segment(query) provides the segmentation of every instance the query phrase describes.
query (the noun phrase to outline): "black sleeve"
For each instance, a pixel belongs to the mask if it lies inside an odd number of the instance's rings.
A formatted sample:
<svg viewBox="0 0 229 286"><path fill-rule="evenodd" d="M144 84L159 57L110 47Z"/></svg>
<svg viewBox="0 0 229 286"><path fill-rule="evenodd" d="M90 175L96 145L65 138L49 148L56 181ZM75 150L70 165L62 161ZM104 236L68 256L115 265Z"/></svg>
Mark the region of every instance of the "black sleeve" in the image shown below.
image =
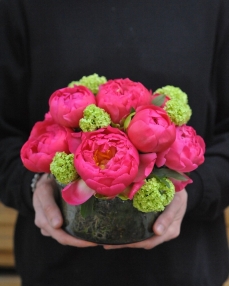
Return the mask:
<svg viewBox="0 0 229 286"><path fill-rule="evenodd" d="M29 63L29 53L28 51L29 45L27 37L25 13L23 13L23 9L18 1L0 1L0 187L0 199L5 205L17 209L22 215L32 211L32 205L30 184L33 174L24 168L20 159L20 150L22 145L28 137L30 128L29 125L28 93L30 80Z"/></svg>
<svg viewBox="0 0 229 286"><path fill-rule="evenodd" d="M207 146L205 163L196 170L192 175L194 183L188 186L187 189L189 198L188 203L188 211L190 217L206 220L212 220L222 213L225 208L229 205L229 2L224 0L224 5L222 5L221 10L218 16L218 26L216 30L216 38L213 64L211 85L209 88L213 88L212 92L216 94L217 100L216 110L215 125L215 130L207 130L208 133L213 133L213 138Z"/></svg>

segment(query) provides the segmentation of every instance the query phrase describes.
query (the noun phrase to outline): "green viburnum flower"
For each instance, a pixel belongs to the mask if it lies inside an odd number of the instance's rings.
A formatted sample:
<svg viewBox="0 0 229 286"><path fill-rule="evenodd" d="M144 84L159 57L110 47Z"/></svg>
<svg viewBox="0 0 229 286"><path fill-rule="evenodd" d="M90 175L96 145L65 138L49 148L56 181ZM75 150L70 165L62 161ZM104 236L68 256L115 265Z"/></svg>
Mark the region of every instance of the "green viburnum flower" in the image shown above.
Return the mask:
<svg viewBox="0 0 229 286"><path fill-rule="evenodd" d="M78 81L73 81L70 83L69 83L68 87L74 87L74 85L82 85L86 87L91 90L94 95L96 95L98 92L99 86L102 84L106 83L107 81L106 77L102 76L98 76L98 74L94 73L93 75L85 76L84 76Z"/></svg>
<svg viewBox="0 0 229 286"><path fill-rule="evenodd" d="M156 211L154 212L162 211L166 208L164 207L169 204L172 200L174 196L175 192L175 188L173 184L169 179L165 178L162 180L166 181L166 184L154 177L150 179L146 181L146 182L134 196L133 201L133 206L139 210L139 211L146 212L151 212Z"/></svg>
<svg viewBox="0 0 229 286"><path fill-rule="evenodd" d="M84 117L80 119L79 124L80 128L85 132L93 131L100 128L106 127L111 124L111 120L110 116L105 110L98 107L94 104L90 104L92 105L89 105L85 108L83 113Z"/></svg>
<svg viewBox="0 0 229 286"><path fill-rule="evenodd" d="M181 103L179 100L175 99L171 99L173 100L168 100L165 105L164 109L167 113L171 120L175 125L180 126L187 123L189 120L192 114L192 111L189 105L184 103Z"/></svg>
<svg viewBox="0 0 229 286"><path fill-rule="evenodd" d="M78 175L75 169L74 164L74 154L67 154L64 152L56 152L56 153L50 165L50 170L51 172L55 177L58 182L65 185L77 179Z"/></svg>
<svg viewBox="0 0 229 286"><path fill-rule="evenodd" d="M182 91L179 87L175 87L170 85L166 85L168 86L165 86L156 90L155 93L157 93L161 94L166 95L172 99L176 99L182 102L187 104L188 102L188 97L186 93Z"/></svg>

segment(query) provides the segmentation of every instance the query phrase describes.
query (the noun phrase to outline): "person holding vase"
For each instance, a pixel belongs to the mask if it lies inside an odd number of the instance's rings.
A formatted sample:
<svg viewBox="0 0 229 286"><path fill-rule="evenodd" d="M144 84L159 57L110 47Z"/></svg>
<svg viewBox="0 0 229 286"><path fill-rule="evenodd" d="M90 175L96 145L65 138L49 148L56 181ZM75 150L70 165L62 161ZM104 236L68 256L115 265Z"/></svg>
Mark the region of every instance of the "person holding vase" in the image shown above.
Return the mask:
<svg viewBox="0 0 229 286"><path fill-rule="evenodd" d="M224 210L229 204L229 178L226 173L229 168L229 52L229 2L225 0L214 0L209 3L203 0L181 2L177 0L171 1L98 1L54 1L0 0L0 7L0 160L0 200L6 205L18 210L18 217L15 231L15 254L17 271L21 277L23 286L102 285L175 285L196 285L221 286L228 277L229 259L224 217ZM66 86L71 81L96 72L109 78L128 78L142 83L149 89L154 90L167 84L181 87L188 95L193 114L189 123L204 138L206 145L205 162L189 175L194 182L175 194L172 202L158 218L153 226L155 236L144 241L125 245L99 245L72 237L62 229L63 219L55 198L56 184L53 178L44 174L34 177L34 173L27 170L23 165L20 158L20 150L28 138L32 127L36 122L41 120L48 109L48 97L56 90Z"/></svg>

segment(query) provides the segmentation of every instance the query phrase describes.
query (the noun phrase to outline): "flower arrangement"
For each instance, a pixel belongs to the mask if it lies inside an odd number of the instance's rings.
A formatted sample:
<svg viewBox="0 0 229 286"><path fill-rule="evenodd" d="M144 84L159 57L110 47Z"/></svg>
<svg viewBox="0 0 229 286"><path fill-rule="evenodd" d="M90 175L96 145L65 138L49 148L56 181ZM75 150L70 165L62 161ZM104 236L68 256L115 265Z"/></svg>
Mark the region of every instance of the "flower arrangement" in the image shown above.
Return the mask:
<svg viewBox="0 0 229 286"><path fill-rule="evenodd" d="M172 200L175 193L181 190L192 181L188 174L204 162L205 143L192 127L187 125L192 113L188 100L187 94L177 87L167 85L153 92L147 89L143 84L126 79L115 79L109 80L94 74L72 82L68 86L54 92L49 99L49 110L43 121L38 122L33 126L30 136L21 149L21 158L25 167L35 173L52 173L57 181L63 186L62 197L69 205L80 205L82 212L87 208L91 198L95 197L102 200L108 200L118 197L122 200L131 200L134 207L141 212L161 212Z"/></svg>

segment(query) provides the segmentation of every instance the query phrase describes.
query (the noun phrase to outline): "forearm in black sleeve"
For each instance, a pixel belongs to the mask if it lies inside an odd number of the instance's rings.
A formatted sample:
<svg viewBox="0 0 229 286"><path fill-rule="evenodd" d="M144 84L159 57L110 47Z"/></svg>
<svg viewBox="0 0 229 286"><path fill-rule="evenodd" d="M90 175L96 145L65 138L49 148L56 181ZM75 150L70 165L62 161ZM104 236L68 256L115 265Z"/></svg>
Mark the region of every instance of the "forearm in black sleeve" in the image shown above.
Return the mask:
<svg viewBox="0 0 229 286"><path fill-rule="evenodd" d="M29 73L28 46L25 20L23 17L23 12L18 4L12 5L15 1L10 4L8 1L0 1L0 92L0 187L0 200L5 204L16 209L23 214L32 211L32 205L30 184L33 174L24 168L20 159L20 151L21 147L29 135L29 118L28 101L27 97L30 78Z"/></svg>
<svg viewBox="0 0 229 286"><path fill-rule="evenodd" d="M205 163L201 166L192 174L194 183L187 187L189 197L188 208L189 215L195 218L207 220L215 219L219 215L221 215L224 210L229 204L229 1L223 1L224 5L221 10L221 15L219 15L218 31L216 34L216 49L214 57L212 76L214 91L217 98L216 108L215 129L213 130L207 130L208 133L213 133L212 140L207 146Z"/></svg>

